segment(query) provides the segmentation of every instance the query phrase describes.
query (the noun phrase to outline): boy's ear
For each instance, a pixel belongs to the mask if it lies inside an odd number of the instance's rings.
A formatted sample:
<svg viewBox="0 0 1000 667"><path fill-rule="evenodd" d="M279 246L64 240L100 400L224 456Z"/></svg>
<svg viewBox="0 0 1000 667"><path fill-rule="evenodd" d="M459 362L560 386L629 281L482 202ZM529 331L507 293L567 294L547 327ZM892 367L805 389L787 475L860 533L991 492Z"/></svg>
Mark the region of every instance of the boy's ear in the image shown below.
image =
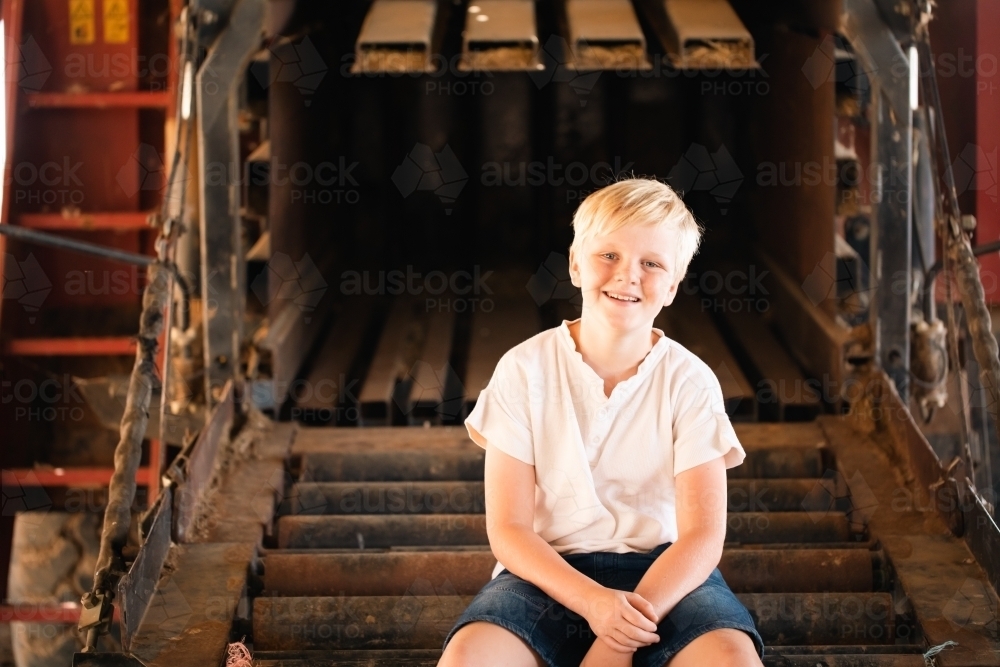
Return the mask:
<svg viewBox="0 0 1000 667"><path fill-rule="evenodd" d="M681 281L677 281L672 285L664 302L663 307L667 307L672 304L677 294Z"/></svg>
<svg viewBox="0 0 1000 667"><path fill-rule="evenodd" d="M569 251L569 270L571 282L575 287L581 287L578 283L577 277L578 271L576 264L574 249L571 247Z"/></svg>

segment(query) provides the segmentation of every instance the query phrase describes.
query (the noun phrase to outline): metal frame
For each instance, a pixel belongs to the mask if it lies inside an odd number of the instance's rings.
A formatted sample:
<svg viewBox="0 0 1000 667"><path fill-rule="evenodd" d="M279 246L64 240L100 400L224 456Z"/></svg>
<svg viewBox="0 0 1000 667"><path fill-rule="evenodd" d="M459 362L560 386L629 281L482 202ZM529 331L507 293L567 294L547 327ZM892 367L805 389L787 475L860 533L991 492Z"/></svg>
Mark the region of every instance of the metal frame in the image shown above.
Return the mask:
<svg viewBox="0 0 1000 667"><path fill-rule="evenodd" d="M540 50L535 13L535 3L531 0L477 0L470 4L466 12L462 54L458 67L460 71L535 71L545 69L540 60Z"/></svg>
<svg viewBox="0 0 1000 667"><path fill-rule="evenodd" d="M582 70L613 69L648 70L652 68L647 56L646 40L632 4L630 0L565 0L566 32L569 36L570 46L569 52L570 60L567 64L570 68Z"/></svg>
<svg viewBox="0 0 1000 667"><path fill-rule="evenodd" d="M436 68L431 58L438 15L436 0L376 0L371 6L366 16L356 41L356 57L351 69L351 74L375 72L431 72Z"/></svg>
<svg viewBox="0 0 1000 667"><path fill-rule="evenodd" d="M227 380L235 379L238 374L242 336L246 278L241 239L240 190L238 180L217 184L204 177L201 181L200 242L201 278L204 337L205 394L208 408L216 402ZM227 165L226 174L240 162L237 119L240 87L250 60L259 47L265 24L265 0L240 0L233 9L223 29L209 51L196 76L196 88L198 115L199 173L207 174L209 165Z"/></svg>
<svg viewBox="0 0 1000 667"><path fill-rule="evenodd" d="M913 114L910 105L909 60L872 0L845 0L841 30L856 51L856 56L871 80L875 131L872 136L872 165L879 164L879 178L872 191L878 198L871 249L872 284L875 290L871 305L871 321L874 334L876 359L892 380L904 401L908 400L909 391L911 302L909 296L912 283L912 168Z"/></svg>
<svg viewBox="0 0 1000 667"><path fill-rule="evenodd" d="M727 0L639 0L642 9L675 67L686 69L749 69L759 67L754 54L754 43L753 38ZM698 54L695 49L710 49L708 57ZM728 53L728 58L718 50L718 45L725 45L722 51Z"/></svg>

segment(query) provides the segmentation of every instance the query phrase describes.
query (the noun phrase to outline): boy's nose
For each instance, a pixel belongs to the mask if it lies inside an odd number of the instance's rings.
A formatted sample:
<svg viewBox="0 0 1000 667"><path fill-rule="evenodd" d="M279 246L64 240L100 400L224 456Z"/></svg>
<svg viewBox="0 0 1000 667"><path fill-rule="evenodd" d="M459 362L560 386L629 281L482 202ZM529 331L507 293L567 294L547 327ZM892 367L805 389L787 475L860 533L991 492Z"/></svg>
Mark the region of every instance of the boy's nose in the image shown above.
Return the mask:
<svg viewBox="0 0 1000 667"><path fill-rule="evenodd" d="M629 266L620 268L616 276L616 282L623 283L629 285L633 285L638 283L638 277L637 268Z"/></svg>

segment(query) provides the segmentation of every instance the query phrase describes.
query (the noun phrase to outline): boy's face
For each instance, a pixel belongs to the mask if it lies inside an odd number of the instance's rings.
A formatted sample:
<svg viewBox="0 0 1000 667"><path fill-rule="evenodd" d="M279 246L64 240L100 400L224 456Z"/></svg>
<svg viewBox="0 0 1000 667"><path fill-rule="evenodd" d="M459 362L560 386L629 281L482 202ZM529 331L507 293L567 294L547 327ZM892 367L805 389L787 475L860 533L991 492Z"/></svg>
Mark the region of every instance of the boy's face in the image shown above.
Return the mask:
<svg viewBox="0 0 1000 667"><path fill-rule="evenodd" d="M670 305L675 297L681 277L676 276L674 262L674 232L661 226L631 225L617 230L607 235L592 238L585 242L579 256L571 249L570 256L570 271L572 283L582 289L584 310L590 315L596 314L609 325L624 332L649 327L662 308ZM627 297L635 297L637 301L616 299L611 294Z"/></svg>

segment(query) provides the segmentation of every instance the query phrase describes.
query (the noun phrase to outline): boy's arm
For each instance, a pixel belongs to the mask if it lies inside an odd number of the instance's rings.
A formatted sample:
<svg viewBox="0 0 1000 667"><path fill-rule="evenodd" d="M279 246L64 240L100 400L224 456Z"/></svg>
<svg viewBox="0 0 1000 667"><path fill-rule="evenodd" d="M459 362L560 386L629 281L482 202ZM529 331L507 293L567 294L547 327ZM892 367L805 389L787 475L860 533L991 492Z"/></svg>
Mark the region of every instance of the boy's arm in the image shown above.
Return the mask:
<svg viewBox="0 0 1000 667"><path fill-rule="evenodd" d="M485 490L487 533L494 554L510 572L537 586L555 600L581 616L586 616L588 600L604 588L568 564L552 547L534 531L535 475L534 467L506 454L487 442L485 473Z"/></svg>
<svg viewBox="0 0 1000 667"><path fill-rule="evenodd" d="M727 482L724 458L717 458L679 473L675 478L678 539L657 558L647 571L634 591L652 604L657 614L657 623L663 619L682 598L706 581L721 559L726 532Z"/></svg>

